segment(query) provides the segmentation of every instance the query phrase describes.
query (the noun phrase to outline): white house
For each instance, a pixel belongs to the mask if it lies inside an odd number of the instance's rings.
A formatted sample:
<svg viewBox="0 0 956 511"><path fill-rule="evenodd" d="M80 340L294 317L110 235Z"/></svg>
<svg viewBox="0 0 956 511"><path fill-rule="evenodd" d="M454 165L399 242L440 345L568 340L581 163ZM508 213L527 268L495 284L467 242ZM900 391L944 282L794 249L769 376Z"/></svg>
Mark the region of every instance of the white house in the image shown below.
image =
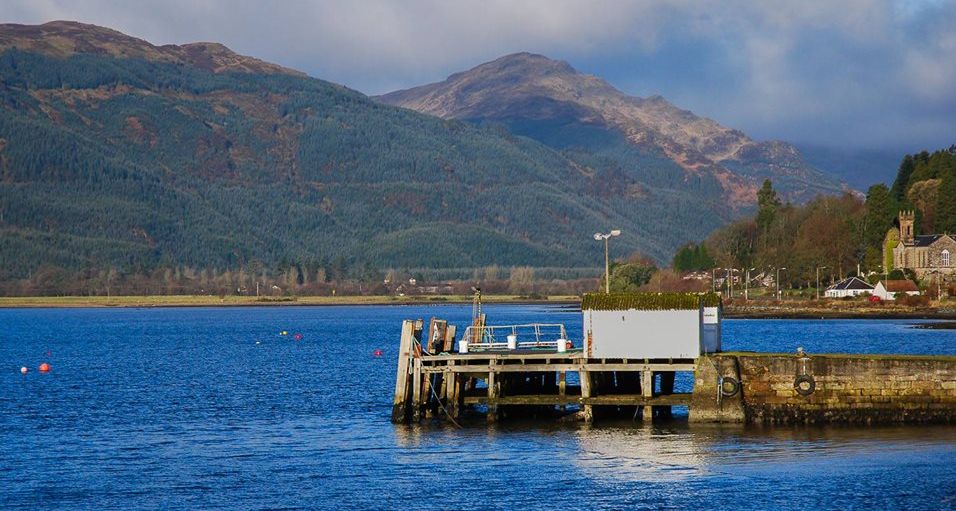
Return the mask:
<svg viewBox="0 0 956 511"><path fill-rule="evenodd" d="M890 280L879 282L874 289L872 294L884 300L895 300L896 293L902 292L908 295L919 295L920 293L915 283L910 280Z"/></svg>
<svg viewBox="0 0 956 511"><path fill-rule="evenodd" d="M857 277L850 277L831 286L825 292L825 297L830 298L855 297L865 294L872 294L875 287Z"/></svg>

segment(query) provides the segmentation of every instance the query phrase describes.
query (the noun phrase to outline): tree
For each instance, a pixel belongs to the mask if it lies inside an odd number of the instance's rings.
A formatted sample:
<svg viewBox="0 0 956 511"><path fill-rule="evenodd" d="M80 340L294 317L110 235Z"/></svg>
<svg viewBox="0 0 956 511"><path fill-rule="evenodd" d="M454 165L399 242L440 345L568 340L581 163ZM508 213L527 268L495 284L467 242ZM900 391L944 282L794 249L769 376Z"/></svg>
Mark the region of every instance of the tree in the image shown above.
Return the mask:
<svg viewBox="0 0 956 511"><path fill-rule="evenodd" d="M936 209L935 227L937 232L952 233L956 233L956 170L950 169L942 175L942 179L938 191Z"/></svg>
<svg viewBox="0 0 956 511"><path fill-rule="evenodd" d="M756 219L757 226L761 231L765 232L773 222L777 211L781 203L774 189L770 180L766 179L757 194L758 204L758 211Z"/></svg>
<svg viewBox="0 0 956 511"><path fill-rule="evenodd" d="M610 288L611 292L637 292L640 287L648 283L653 275L657 270L655 266L632 263L615 263L612 267L610 273Z"/></svg>
<svg viewBox="0 0 956 511"><path fill-rule="evenodd" d="M709 269L715 267L715 262L708 252L706 246L689 243L680 248L675 255L672 262L672 267L674 271L679 272L700 271Z"/></svg>
<svg viewBox="0 0 956 511"><path fill-rule="evenodd" d="M864 221L864 247L880 248L888 228L893 227L893 222L897 214L898 206L889 189L883 184L878 184L870 187L867 193L865 204L866 208L866 215Z"/></svg>
<svg viewBox="0 0 956 511"><path fill-rule="evenodd" d="M534 277L534 269L530 267L516 267L511 269L510 277L509 288L512 293L527 293L533 291Z"/></svg>
<svg viewBox="0 0 956 511"><path fill-rule="evenodd" d="M905 195L910 183L910 178L914 171L917 163L912 155L906 155L901 162L898 171L897 176L892 186L891 193L894 198L900 203L905 199Z"/></svg>

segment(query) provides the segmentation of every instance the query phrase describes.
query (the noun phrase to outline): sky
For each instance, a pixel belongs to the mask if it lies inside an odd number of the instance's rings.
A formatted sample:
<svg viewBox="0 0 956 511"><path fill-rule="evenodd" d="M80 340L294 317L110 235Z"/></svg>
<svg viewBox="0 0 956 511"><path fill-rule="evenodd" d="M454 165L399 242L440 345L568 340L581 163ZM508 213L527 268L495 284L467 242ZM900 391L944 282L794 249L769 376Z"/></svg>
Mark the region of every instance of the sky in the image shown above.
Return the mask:
<svg viewBox="0 0 956 511"><path fill-rule="evenodd" d="M529 51L566 61L580 71L601 76L622 91L637 96L662 95L676 105L740 130L759 140L780 139L799 144L909 152L946 147L956 143L956 0L694 1L525 0L521 1L382 0L258 2L239 0L110 1L106 0L0 0L0 22L35 24L62 18L106 26L157 44L180 44L198 41L219 41L237 52L291 67L372 95L442 80L449 75L512 52Z"/></svg>

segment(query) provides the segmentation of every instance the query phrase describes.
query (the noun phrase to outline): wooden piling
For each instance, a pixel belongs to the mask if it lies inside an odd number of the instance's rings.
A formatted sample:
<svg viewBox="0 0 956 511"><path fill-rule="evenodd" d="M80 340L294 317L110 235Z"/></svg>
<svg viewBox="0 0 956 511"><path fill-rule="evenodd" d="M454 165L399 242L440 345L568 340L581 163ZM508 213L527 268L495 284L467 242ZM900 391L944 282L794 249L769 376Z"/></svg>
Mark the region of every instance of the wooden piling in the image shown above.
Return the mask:
<svg viewBox="0 0 956 511"><path fill-rule="evenodd" d="M414 322L410 320L403 321L402 331L398 355L398 362L395 391L393 403L392 422L399 423L408 421L410 408L409 397L409 376L411 371L412 349L414 338Z"/></svg>
<svg viewBox="0 0 956 511"><path fill-rule="evenodd" d="M646 369L641 372L641 386L642 396L647 399L653 398L654 372ZM653 416L653 407L650 405L644 405L643 408L642 418L646 421L651 421Z"/></svg>
<svg viewBox="0 0 956 511"><path fill-rule="evenodd" d="M591 376L590 372L581 370L579 373L582 403L581 410L582 420L588 423L593 422L594 417L592 405L586 401L588 398L592 397L591 392Z"/></svg>
<svg viewBox="0 0 956 511"><path fill-rule="evenodd" d="M420 358L413 358L413 392L412 403L411 422L420 422L422 415L422 409L421 405L423 385Z"/></svg>
<svg viewBox="0 0 956 511"><path fill-rule="evenodd" d="M494 364L492 364L488 373L487 384L487 395L490 403L487 406L487 420L490 424L496 422L498 418L498 408L497 404L498 392L498 386L496 380L496 375L494 369Z"/></svg>

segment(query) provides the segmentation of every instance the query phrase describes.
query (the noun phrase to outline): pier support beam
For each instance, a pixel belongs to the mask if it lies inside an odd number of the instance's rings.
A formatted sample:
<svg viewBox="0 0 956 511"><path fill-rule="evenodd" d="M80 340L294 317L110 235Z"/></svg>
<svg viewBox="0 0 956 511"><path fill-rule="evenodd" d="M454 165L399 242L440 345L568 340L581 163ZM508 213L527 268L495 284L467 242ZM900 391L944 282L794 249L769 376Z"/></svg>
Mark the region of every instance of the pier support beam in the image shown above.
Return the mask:
<svg viewBox="0 0 956 511"><path fill-rule="evenodd" d="M592 397L592 385L591 374L587 371L579 371L580 384L581 390L581 397L584 399ZM591 404L582 404L581 411L582 420L587 423L592 423L594 418L593 413L593 408Z"/></svg>
<svg viewBox="0 0 956 511"><path fill-rule="evenodd" d="M414 321L407 320L403 322L399 349L398 354L398 363L392 415L392 422L399 423L409 421L410 404L409 402L410 394L409 378L411 371L412 349L414 338Z"/></svg>
<svg viewBox="0 0 956 511"><path fill-rule="evenodd" d="M499 396L498 388L498 383L496 378L496 374L493 367L492 367L488 374L487 383L487 396L489 399L487 414L487 422L492 423L497 422L498 418L498 408L496 404L493 404L495 399Z"/></svg>
<svg viewBox="0 0 956 511"><path fill-rule="evenodd" d="M654 375L653 371L647 370L641 371L641 389L643 397L648 398L653 398L654 379ZM649 405L646 405L641 408L643 408L642 419L645 421L651 421L653 416L653 407Z"/></svg>

